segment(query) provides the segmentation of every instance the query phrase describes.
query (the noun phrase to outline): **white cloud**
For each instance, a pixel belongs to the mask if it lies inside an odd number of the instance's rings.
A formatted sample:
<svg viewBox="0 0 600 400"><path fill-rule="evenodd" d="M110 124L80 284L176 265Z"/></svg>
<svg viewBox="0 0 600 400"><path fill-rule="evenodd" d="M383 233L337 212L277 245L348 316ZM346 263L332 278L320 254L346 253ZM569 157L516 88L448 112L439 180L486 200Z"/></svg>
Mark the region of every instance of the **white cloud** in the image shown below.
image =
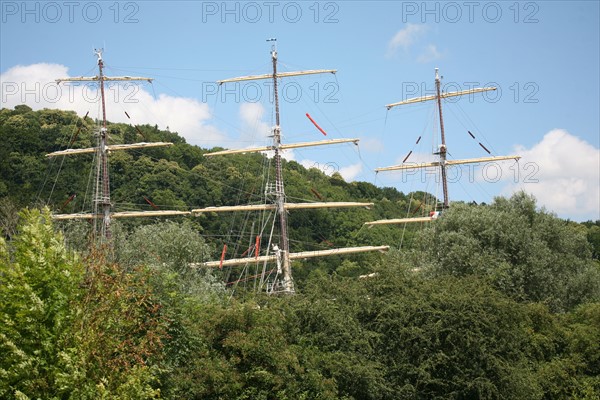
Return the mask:
<svg viewBox="0 0 600 400"><path fill-rule="evenodd" d="M361 173L363 168L362 163L357 163L348 166L342 167L340 168L339 172L347 183L353 181L356 176L360 173Z"/></svg>
<svg viewBox="0 0 600 400"><path fill-rule="evenodd" d="M390 57L396 54L398 48L402 48L406 52L427 30L427 26L418 24L407 23L405 27L397 32L389 42L388 47L387 56Z"/></svg>
<svg viewBox="0 0 600 400"><path fill-rule="evenodd" d="M107 114L107 119L112 122L158 125L162 129L168 128L179 133L188 143L212 147L224 139L225 135L209 123L212 119L209 106L191 98L175 97L164 94L154 97L146 88L148 84L137 84L127 83L118 85L113 82L107 82L105 91ZM66 65L40 63L24 66L18 65L8 70L0 75L0 106L10 108L20 104L26 104L35 110L46 108L68 110L72 110L83 116L89 111L91 117L100 118L101 114L98 89L94 83L80 83L76 84L64 83L57 85L54 79L70 77ZM125 114L125 110L131 117L131 121Z"/></svg>
<svg viewBox="0 0 600 400"><path fill-rule="evenodd" d="M516 148L517 153L521 155L519 176L518 183L513 183L506 188L505 192L509 193L521 189L536 196L539 205L544 206L549 210L555 212L560 216L577 220L600 219L600 149L562 129L556 129L547 133L540 142L528 149L521 145Z"/></svg>
<svg viewBox="0 0 600 400"><path fill-rule="evenodd" d="M428 63L439 59L443 56L442 55L435 44L430 44L428 45L427 45L423 52L417 57L417 62L422 63Z"/></svg>
<svg viewBox="0 0 600 400"><path fill-rule="evenodd" d="M362 172L363 167L362 163L359 163L341 167L336 163L332 162L319 162L308 159L304 159L298 162L307 169L314 168L318 169L325 174L331 176L337 172L343 177L345 181L349 182L353 181L358 174Z"/></svg>
<svg viewBox="0 0 600 400"><path fill-rule="evenodd" d="M272 142L272 138L268 137L272 135L272 127L267 123L262 120L266 109L259 103L241 103L239 113L242 127L240 137L227 146L229 148L248 148L262 146L266 144L270 145ZM281 157L288 161L295 161L295 154L293 149L281 150ZM274 152L271 150L262 152L269 158L273 158Z"/></svg>
<svg viewBox="0 0 600 400"><path fill-rule="evenodd" d="M378 139L374 138L366 138L362 137L364 138L360 138L359 147L369 152L377 153L381 152L385 150L385 147L382 141Z"/></svg>
<svg viewBox="0 0 600 400"><path fill-rule="evenodd" d="M283 150L281 154L283 159L287 160L288 161L295 161L295 154L293 149L289 149L287 150Z"/></svg>
<svg viewBox="0 0 600 400"><path fill-rule="evenodd" d="M241 103L239 113L242 124L242 130L240 140L243 142L249 142L262 141L271 134L271 128L266 122L262 121L265 111L263 105L259 103Z"/></svg>
<svg viewBox="0 0 600 400"><path fill-rule="evenodd" d="M448 169L448 179L450 183L460 182L461 186L467 187L473 183L481 184L485 182L494 185L504 185L500 194L508 196L521 189L535 196L539 205L563 218L568 218L578 221L600 219L600 149L564 130L556 129L549 132L537 143L530 147L518 146L510 153L522 156L518 164L511 160L454 166ZM421 169L411 169L404 171L391 171L381 175L381 179L394 184L435 183L439 170L437 166ZM406 164L434 161L435 157L430 154L412 153ZM402 155L395 162L400 165L406 155ZM491 201L491 197L484 200Z"/></svg>
<svg viewBox="0 0 600 400"><path fill-rule="evenodd" d="M285 150L281 150L281 157L282 158L288 161L296 161L295 158L295 154L293 149L289 149ZM261 152L269 159L274 157L274 151L272 150Z"/></svg>
<svg viewBox="0 0 600 400"><path fill-rule="evenodd" d="M339 167L336 163L326 162L320 162L308 159L303 159L298 162L307 169L315 168L327 175L330 176L334 173L339 171Z"/></svg>

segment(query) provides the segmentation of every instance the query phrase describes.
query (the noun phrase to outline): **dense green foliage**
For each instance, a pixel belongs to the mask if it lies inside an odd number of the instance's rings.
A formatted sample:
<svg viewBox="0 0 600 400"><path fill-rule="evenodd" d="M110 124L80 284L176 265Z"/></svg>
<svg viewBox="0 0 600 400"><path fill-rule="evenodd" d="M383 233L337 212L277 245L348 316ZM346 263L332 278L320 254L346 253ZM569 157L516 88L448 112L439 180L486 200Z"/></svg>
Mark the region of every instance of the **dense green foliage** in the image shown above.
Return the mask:
<svg viewBox="0 0 600 400"><path fill-rule="evenodd" d="M495 287L519 301L530 301L546 303L554 310L563 311L597 296L600 273L597 263L592 262L592 249L586 235L592 231L579 224L563 221L543 211L536 211L535 200L520 192L509 199L498 198L489 206L455 204L434 227L420 232L419 244L425 255L423 262L435 275L467 276L472 275L484 277Z"/></svg>
<svg viewBox="0 0 600 400"><path fill-rule="evenodd" d="M0 397L4 398L12 394L24 393L33 398L55 395L63 384L65 376L63 361L66 351L69 347L69 339L65 332L75 323L75 316L69 312L70 305L79 295L78 285L83 275L83 266L73 255L66 252L62 238L54 233L50 224L48 214L42 215L36 211L24 214L24 219L28 222L21 227L20 232L13 242L10 249L0 237L0 354L2 354L2 364L0 368ZM38 222L42 218L46 221Z"/></svg>
<svg viewBox="0 0 600 400"><path fill-rule="evenodd" d="M0 111L0 169L0 399L438 399L600 399L600 267L598 256L598 222L581 224L562 220L536 207L535 200L523 193L485 205L453 204L434 225L408 233L404 247L389 254L293 263L299 293L288 297L267 296L225 286L230 271L203 272L192 265L218 255L223 242L231 243L234 226L249 224L250 216L203 217L162 221L114 223L112 244L102 249L88 246L88 222L52 224L48 209L36 210L38 202L48 203L56 211L73 212L81 209L80 199L63 207L64 200L86 182L86 160L64 161L63 166L45 160L44 153L68 141L75 125L83 125L77 147L91 144L92 123L54 109L34 112L25 106ZM217 159L203 158L204 150L186 144L175 134L141 126L145 140L169 140L177 143L173 147L112 156L114 197L118 203L142 204L144 195L158 204L184 208L237 203L258 198L264 184L257 173L268 160L259 155ZM374 210L317 211L292 215L290 222L294 246L364 244L398 244L402 227L359 229L367 219L400 216L398 209L418 209L423 192L410 197L391 189L360 182L349 183L289 161L285 166L288 196L309 199L314 188L326 200L374 200ZM110 126L113 138L127 142L140 139L136 130L121 123ZM233 244L238 255L248 248L248 236ZM45 185L59 166L66 177Z"/></svg>
<svg viewBox="0 0 600 400"><path fill-rule="evenodd" d="M137 129L124 123L109 124L110 143L141 141L167 141L175 144L166 148L153 148L134 151L115 151L110 154L111 186L111 200L116 211L153 210L147 199L162 209L188 210L201 207L255 203L263 201L265 188L265 171L274 169L268 158L260 154L247 154L228 157L203 157L207 150L189 145L177 134L146 125ZM0 139L4 145L0 149L0 199L16 209L33 205L48 205L54 213L90 212L91 203L92 155L48 158L44 154L69 147L77 148L94 146L95 123L90 118L80 119L75 113L49 109L34 111L23 105L12 110L0 109ZM309 210L289 213L289 232L292 252L348 246L387 243L393 229L366 230L361 224L367 220L403 216L408 208L422 213L429 211L420 205L425 193L415 193L412 199L392 188L379 188L367 182L346 183L338 174L327 176L316 168L306 168L295 161L283 161L286 186L286 194L291 201L351 201L376 202L372 210L361 208L345 209ZM259 228L251 229L258 212L243 213L205 214L189 221L193 229L201 232L210 246L211 259L219 258L223 244L228 243L228 258L239 257L254 240ZM64 229L70 243L77 242L79 250L85 248L85 226L64 222L65 227L75 229L75 235ZM331 259L310 267L332 271L341 260ZM126 220L124 229L129 230L137 225L156 221ZM265 229L261 242L267 243L269 231ZM414 234L410 229L407 239ZM360 256L359 261L369 256Z"/></svg>
<svg viewBox="0 0 600 400"><path fill-rule="evenodd" d="M3 354L0 369L0 395L4 398L78 398L82 399L113 398L141 398L143 394L158 393L151 385L154 380L151 373L154 361L159 357L167 321L161 316L153 290L147 283L148 271L143 267L124 275L114 264L105 263L102 259L89 259L84 263L66 249L61 235L53 232L48 210L44 212L28 211L23 213L22 222L10 248L2 241L0 268L0 345Z"/></svg>
<svg viewBox="0 0 600 400"><path fill-rule="evenodd" d="M53 231L48 212L25 211L12 241L0 244L0 391L2 398L141 399L150 398L201 399L413 399L450 398L597 399L600 389L600 302L585 301L567 313L554 313L540 302L520 302L492 287L485 276L456 277L415 272L404 260L404 253L393 252L378 265L370 266L378 274L367 280L316 271L311 274L303 292L291 297L263 297L227 300L226 289L211 276L184 269L186 248L159 241L149 244L142 266L125 260L123 265L107 262L99 251L82 260L65 248L62 235ZM190 226L166 223L140 227L131 233L133 247L138 239L155 235L149 228L168 231L175 237L186 237Z"/></svg>

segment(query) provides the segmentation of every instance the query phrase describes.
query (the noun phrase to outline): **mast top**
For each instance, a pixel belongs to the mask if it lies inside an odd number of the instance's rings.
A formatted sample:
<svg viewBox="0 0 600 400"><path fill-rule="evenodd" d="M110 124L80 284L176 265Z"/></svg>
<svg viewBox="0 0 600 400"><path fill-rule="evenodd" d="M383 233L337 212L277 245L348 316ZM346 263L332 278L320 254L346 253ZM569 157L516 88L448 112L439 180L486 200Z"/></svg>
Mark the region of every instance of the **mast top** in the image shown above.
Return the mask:
<svg viewBox="0 0 600 400"><path fill-rule="evenodd" d="M439 70L440 69L436 67L435 70L435 78L436 82L439 81L440 81Z"/></svg>
<svg viewBox="0 0 600 400"><path fill-rule="evenodd" d="M272 46L271 47L271 53L272 57L276 59L277 57L277 50L276 43L277 39L275 38L270 38L265 41L269 42L273 42Z"/></svg>
<svg viewBox="0 0 600 400"><path fill-rule="evenodd" d="M94 54L98 57L98 61L99 63L102 62L102 57L103 49L101 48L99 49L94 49Z"/></svg>

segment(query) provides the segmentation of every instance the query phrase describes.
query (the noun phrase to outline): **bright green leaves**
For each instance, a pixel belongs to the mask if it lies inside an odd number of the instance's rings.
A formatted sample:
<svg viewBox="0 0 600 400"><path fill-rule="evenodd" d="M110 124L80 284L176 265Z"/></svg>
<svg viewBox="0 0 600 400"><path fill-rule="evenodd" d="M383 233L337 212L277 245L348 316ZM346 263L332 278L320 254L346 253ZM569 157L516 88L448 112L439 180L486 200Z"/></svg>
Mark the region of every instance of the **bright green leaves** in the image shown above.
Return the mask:
<svg viewBox="0 0 600 400"><path fill-rule="evenodd" d="M485 278L501 291L520 301L544 302L556 310L568 310L580 303L600 298L600 276L591 259L591 254L585 231L575 224L570 224L547 213L535 210L535 200L520 192L509 199L498 198L491 206L479 206L455 204L429 229L421 233L419 243L435 273L441 275L463 276L474 275Z"/></svg>
<svg viewBox="0 0 600 400"><path fill-rule="evenodd" d="M26 210L21 213L21 222L10 252L3 240L0 247L0 352L3 356L0 362L0 397L10 397L19 392L30 397L51 398L61 393L55 382L62 369L61 351L67 340L67 334L73 319L71 303L80 293L79 285L83 274L82 264L74 256L66 251L61 237L53 232L48 211Z"/></svg>
<svg viewBox="0 0 600 400"><path fill-rule="evenodd" d="M116 265L108 263L98 254L92 254L86 261L86 268L75 255L66 250L62 236L53 231L49 210L23 210L17 233L9 244L0 239L0 372L0 398L14 398L139 399L156 397L157 363L160 357L168 323L161 309L162 305L149 281L154 278L149 269L141 267L126 272Z"/></svg>

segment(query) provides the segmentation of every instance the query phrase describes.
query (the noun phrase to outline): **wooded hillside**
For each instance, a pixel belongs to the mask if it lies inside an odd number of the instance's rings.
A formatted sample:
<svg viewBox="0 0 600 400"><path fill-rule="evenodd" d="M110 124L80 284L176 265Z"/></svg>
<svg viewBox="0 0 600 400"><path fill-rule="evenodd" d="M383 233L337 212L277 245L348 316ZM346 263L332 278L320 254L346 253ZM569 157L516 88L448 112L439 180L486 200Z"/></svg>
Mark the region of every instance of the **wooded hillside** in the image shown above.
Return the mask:
<svg viewBox="0 0 600 400"><path fill-rule="evenodd" d="M239 237L239 227L250 223L251 215L209 215L115 223L113 249L89 249L87 222L52 222L50 212L80 212L84 206L92 156L49 159L44 154L65 148L81 126L72 147L93 146L94 122L69 112L21 107L0 110L0 358L0 398L17 399L443 399L600 399L600 221L581 224L563 220L537 207L534 199L522 193L482 205L454 203L435 224L411 227L404 235L402 249L398 249L403 231L401 226L362 228L363 221L406 216L406 210L428 211L419 206L426 193L404 194L393 188L379 188L367 182L346 182L336 173L332 177L294 162L284 162L287 196L295 199L375 202L373 209L315 210L289 214L292 250L322 249L331 246L391 244L390 253L293 262L298 294L281 298L253 292L252 280L236 286L226 284L237 277L235 270L201 270L189 264L218 257L224 242L231 247L230 258L246 251L250 237ZM265 188L261 173L269 158L257 154L218 158L202 157L207 150L186 144L177 134L152 127L109 124L110 137L116 144L142 141L171 141L174 147L111 153L111 189L117 211L154 208L144 198L161 208L187 210L198 207L241 204L258 200Z"/></svg>

